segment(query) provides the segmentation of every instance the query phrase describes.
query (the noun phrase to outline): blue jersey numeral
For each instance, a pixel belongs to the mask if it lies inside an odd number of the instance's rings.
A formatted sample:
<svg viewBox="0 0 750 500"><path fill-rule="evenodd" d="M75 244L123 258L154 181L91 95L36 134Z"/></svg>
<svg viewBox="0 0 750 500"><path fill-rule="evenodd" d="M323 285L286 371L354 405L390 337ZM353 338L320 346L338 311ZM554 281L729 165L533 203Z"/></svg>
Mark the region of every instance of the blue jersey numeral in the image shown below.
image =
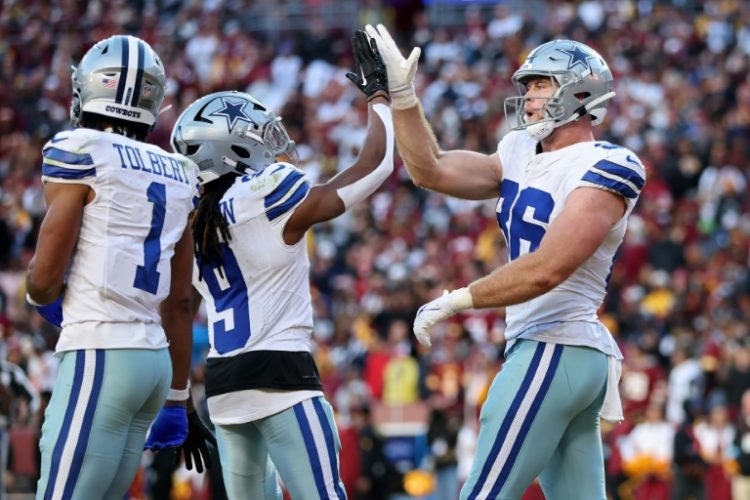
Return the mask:
<svg viewBox="0 0 750 500"><path fill-rule="evenodd" d="M507 243L510 242L509 228L508 223L513 203L514 203L518 194L519 184L509 180L503 180L501 186L500 201L499 199L500 209L497 215L499 225Z"/></svg>
<svg viewBox="0 0 750 500"><path fill-rule="evenodd" d="M497 219L510 250L510 257L512 261L521 255L521 240L529 243L529 252L536 250L546 232L545 228L538 224L523 219L528 207L533 210L532 217L534 221L542 223L549 223L550 217L554 208L554 200L549 193L533 187L527 187L519 193L519 184L513 181L506 179L502 181Z"/></svg>
<svg viewBox="0 0 750 500"><path fill-rule="evenodd" d="M221 318L213 323L214 341L214 347L218 353L223 354L243 347L251 335L247 286L234 254L229 246L221 244L223 264L222 269L224 279L220 278L218 269L207 265L203 266L203 276L210 294L213 298L216 311Z"/></svg>
<svg viewBox="0 0 750 500"><path fill-rule="evenodd" d="M160 259L161 247L161 243L160 239L164 225L166 202L166 189L163 183L152 182L147 189L147 200L153 204L152 217L149 233L144 241L144 266L137 266L133 286L152 294L156 294L158 287L160 276L157 267Z"/></svg>

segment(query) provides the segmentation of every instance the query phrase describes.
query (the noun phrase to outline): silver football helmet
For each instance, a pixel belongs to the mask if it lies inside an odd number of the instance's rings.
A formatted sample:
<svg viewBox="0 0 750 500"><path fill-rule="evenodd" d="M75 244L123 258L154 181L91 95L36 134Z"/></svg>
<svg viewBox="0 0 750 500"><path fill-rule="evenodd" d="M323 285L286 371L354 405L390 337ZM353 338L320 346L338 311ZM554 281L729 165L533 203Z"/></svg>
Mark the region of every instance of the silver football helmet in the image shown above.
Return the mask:
<svg viewBox="0 0 750 500"><path fill-rule="evenodd" d="M525 129L538 141L550 135L555 128L588 115L592 116L592 124L596 125L602 122L606 114L608 104L615 94L612 90L613 75L603 57L590 47L582 43L569 40L555 40L540 45L531 52L524 63L513 75L512 79L521 95L507 98L505 102L506 120L515 114L517 125L514 130ZM542 107L543 119L528 122L523 111L527 89L526 85L533 77L550 77L558 88Z"/></svg>
<svg viewBox="0 0 750 500"><path fill-rule="evenodd" d="M76 128L79 124L83 113L88 112L133 122L142 123L153 127L165 94L166 82L165 70L159 57L147 43L136 37L124 35L116 35L99 42L88 51L72 73L73 96L70 112L71 123Z"/></svg>
<svg viewBox="0 0 750 500"><path fill-rule="evenodd" d="M199 183L204 184L229 173L246 173L250 171L260 171L276 161L279 155L292 153L295 145L278 116L249 94L235 91L222 91L205 96L192 103L179 117L172 131L171 142L174 151L191 159L199 166Z"/></svg>

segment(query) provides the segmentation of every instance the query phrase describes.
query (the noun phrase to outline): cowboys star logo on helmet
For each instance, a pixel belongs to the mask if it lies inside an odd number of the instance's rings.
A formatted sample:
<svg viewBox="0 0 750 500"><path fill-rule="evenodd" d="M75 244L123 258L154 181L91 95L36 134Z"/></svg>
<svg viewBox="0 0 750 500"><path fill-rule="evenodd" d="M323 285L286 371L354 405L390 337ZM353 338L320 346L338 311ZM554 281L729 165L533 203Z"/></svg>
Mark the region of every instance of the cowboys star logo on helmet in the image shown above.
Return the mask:
<svg viewBox="0 0 750 500"><path fill-rule="evenodd" d="M591 69L588 60L588 58L592 56L589 54L576 44L572 49L558 49L559 51L564 53L570 56L570 60L567 67L569 70L579 64L583 66L584 68L589 70Z"/></svg>
<svg viewBox="0 0 750 500"><path fill-rule="evenodd" d="M253 123L249 116L244 113L244 109L248 102L249 101L242 101L238 103L233 103L229 100L223 97L222 96L221 101L224 107L219 110L213 111L209 116L222 116L226 117L228 130L230 133L238 120L242 120Z"/></svg>

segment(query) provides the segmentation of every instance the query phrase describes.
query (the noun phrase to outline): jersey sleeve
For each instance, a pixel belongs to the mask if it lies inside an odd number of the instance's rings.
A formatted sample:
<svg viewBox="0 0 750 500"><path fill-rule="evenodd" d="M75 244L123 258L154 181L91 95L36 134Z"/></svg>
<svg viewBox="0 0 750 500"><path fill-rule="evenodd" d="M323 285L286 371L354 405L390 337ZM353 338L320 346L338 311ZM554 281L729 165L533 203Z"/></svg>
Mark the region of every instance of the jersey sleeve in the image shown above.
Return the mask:
<svg viewBox="0 0 750 500"><path fill-rule="evenodd" d="M646 178L645 168L635 154L624 148L619 148L603 158L598 159L595 164L587 169L579 180L579 187L592 187L606 190L621 195L631 207L638 198L645 184Z"/></svg>
<svg viewBox="0 0 750 500"><path fill-rule="evenodd" d="M294 211L306 198L310 189L310 184L302 171L290 164L280 163L269 166L260 175L266 176L263 193L263 209L268 220L273 223L285 220L292 215Z"/></svg>
<svg viewBox="0 0 750 500"><path fill-rule="evenodd" d="M97 174L95 163L90 151L88 137L76 131L66 131L57 133L43 148L42 177L43 182L73 183L93 185Z"/></svg>

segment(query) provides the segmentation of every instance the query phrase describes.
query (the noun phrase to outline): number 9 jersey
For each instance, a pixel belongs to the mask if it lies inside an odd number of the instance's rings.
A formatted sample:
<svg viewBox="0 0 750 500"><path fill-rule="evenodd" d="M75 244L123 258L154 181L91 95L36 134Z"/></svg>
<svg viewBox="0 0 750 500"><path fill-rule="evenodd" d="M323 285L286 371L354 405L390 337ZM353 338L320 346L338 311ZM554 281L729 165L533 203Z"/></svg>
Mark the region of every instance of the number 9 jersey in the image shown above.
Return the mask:
<svg viewBox="0 0 750 500"><path fill-rule="evenodd" d="M140 348L157 349L168 346L158 311L159 304L169 293L171 277L171 260L175 246L185 230L197 191L197 167L189 159L165 151L158 147L112 133L81 128L58 133L43 147L42 182L86 184L95 192L95 198L84 207L79 237L67 276L63 307L63 329L57 345L57 352L81 349Z"/></svg>
<svg viewBox="0 0 750 500"><path fill-rule="evenodd" d="M509 249L510 261L537 249L549 225L563 209L567 198L574 190L583 187L603 189L621 196L627 207L622 218L613 226L598 249L565 281L550 291L524 303L507 307L506 318L507 324L506 339L524 338L559 344L589 346L621 359L619 350L605 326L598 320L597 311L604 298L609 277L616 254L625 234L628 217L633 209L645 183L645 169L635 154L628 149L603 141L581 142L555 151L537 153L537 142L524 131L514 131L506 135L498 144L498 154L503 167L503 179L496 211L499 224Z"/></svg>

